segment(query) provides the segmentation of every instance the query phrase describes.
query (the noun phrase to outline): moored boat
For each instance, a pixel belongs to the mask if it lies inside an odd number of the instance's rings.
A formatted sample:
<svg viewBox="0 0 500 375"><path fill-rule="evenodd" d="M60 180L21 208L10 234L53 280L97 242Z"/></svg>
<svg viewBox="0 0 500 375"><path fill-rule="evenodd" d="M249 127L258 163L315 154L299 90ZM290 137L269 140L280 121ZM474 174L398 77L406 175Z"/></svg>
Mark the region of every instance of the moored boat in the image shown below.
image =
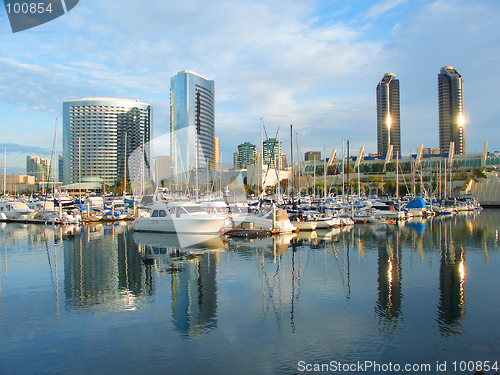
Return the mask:
<svg viewBox="0 0 500 375"><path fill-rule="evenodd" d="M225 221L224 216L216 214L210 214L203 210L198 204L187 201L185 202L156 202L148 207L149 215L142 217L137 217L134 221L133 230L138 231L153 232L178 233L216 234L220 231Z"/></svg>
<svg viewBox="0 0 500 375"><path fill-rule="evenodd" d="M5 201L0 203L0 213L3 214L2 217L5 216L6 219L11 220L26 220L33 217L35 213L35 211L31 209L24 203L17 201Z"/></svg>

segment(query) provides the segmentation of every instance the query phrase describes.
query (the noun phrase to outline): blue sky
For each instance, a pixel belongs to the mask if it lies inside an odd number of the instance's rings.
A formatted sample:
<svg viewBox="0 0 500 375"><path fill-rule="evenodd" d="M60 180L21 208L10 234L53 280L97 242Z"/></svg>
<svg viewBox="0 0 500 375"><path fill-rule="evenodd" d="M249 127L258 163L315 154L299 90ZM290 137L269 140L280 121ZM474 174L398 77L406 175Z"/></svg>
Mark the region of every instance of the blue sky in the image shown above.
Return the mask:
<svg viewBox="0 0 500 375"><path fill-rule="evenodd" d="M451 65L461 73L464 81L466 126L465 145L467 153L481 152L484 139L489 142L489 151L500 150L500 134L497 130L500 95L500 77L495 70L500 64L500 5L499 1L423 0L348 1L344 0L260 0L254 1L150 0L146 2L109 0L81 0L74 9L58 19L32 29L12 34L5 9L0 9L0 145L7 144L7 165L9 171L24 170L26 155L51 156L54 139L55 122L58 117L58 152L62 151L62 102L87 97L113 97L135 99L152 104L154 137L168 133L170 77L182 70L189 69L215 81L216 135L220 137L223 162L230 162L238 144L248 141L258 145L260 138L260 118L264 122L269 136L274 136L279 125L285 153L289 153L289 127L292 123L302 152L325 149L328 155L333 147L342 148L342 138L349 139L354 152L364 145L366 152L376 152L376 120L375 87L384 74L392 71L401 82L401 128L403 153L415 152L421 142L426 147L438 147L437 75L441 67Z"/></svg>

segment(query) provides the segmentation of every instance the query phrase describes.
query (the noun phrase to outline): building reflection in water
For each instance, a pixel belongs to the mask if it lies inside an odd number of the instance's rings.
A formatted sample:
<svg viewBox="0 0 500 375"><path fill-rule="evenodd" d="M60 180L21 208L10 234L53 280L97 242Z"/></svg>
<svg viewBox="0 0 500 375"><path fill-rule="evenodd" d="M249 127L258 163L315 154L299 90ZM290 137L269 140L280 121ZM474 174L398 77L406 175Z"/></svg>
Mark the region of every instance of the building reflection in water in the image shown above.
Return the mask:
<svg viewBox="0 0 500 375"><path fill-rule="evenodd" d="M194 338L217 326L217 291L216 276L217 272L216 265L219 259L221 253L206 251L182 263L181 267L172 272L172 317L175 329L190 338Z"/></svg>
<svg viewBox="0 0 500 375"><path fill-rule="evenodd" d="M378 242L378 298L375 310L378 316L381 329L388 333L392 333L397 329L401 322L402 297L401 284L402 279L401 262L401 245L399 239L400 234L397 232L385 239L381 238Z"/></svg>
<svg viewBox="0 0 500 375"><path fill-rule="evenodd" d="M64 241L64 263L66 303L69 309L86 308L91 308L101 312L105 312L121 310L135 310L138 306L138 297L151 295L153 291L153 280L150 267L144 265L131 234L124 228L100 225L88 227L78 235Z"/></svg>
<svg viewBox="0 0 500 375"><path fill-rule="evenodd" d="M454 242L452 227L451 222L443 222L439 229L440 231L440 246L441 252L439 276L439 280L440 298L438 306L438 323L440 331L443 335L458 334L462 333L460 329L461 325L461 321L465 314L465 283L466 279L465 266L465 251L463 247Z"/></svg>

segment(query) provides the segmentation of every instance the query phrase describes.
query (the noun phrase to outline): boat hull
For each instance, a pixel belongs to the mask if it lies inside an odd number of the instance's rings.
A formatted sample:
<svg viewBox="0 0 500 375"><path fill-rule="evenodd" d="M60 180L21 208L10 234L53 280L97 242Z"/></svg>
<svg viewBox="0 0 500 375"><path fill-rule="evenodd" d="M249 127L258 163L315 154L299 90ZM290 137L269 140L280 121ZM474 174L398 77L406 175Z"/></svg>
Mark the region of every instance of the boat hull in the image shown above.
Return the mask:
<svg viewBox="0 0 500 375"><path fill-rule="evenodd" d="M167 217L163 218L145 217L136 218L133 225L133 230L143 232L171 233L216 234L219 232L225 221L225 217L217 217L202 217L198 218L194 217L187 217L173 218Z"/></svg>

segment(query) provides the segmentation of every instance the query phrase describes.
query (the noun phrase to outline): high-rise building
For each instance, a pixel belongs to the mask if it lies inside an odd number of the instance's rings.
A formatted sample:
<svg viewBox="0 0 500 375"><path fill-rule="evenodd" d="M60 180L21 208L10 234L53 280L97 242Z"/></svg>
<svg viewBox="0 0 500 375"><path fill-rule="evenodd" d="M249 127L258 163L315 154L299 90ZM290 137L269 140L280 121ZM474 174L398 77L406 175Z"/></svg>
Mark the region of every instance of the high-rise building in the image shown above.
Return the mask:
<svg viewBox="0 0 500 375"><path fill-rule="evenodd" d="M26 163L26 174L29 176L34 176L36 182L43 181L51 181L52 177L51 175L52 171L50 165L50 160L46 158L40 158L37 156L27 156Z"/></svg>
<svg viewBox="0 0 500 375"><path fill-rule="evenodd" d="M151 105L134 100L107 98L85 98L83 99L64 101L63 106L63 180L65 184L78 183L81 178L95 176L103 179L105 184L114 184L116 180L122 181L126 168L127 178L130 182L137 179L149 180L152 174L150 162L151 161L149 144L152 132L151 119Z"/></svg>
<svg viewBox="0 0 500 375"><path fill-rule="evenodd" d="M253 165L257 164L257 153L256 146L249 142L245 142L245 143L238 145L238 150L236 156L235 165L236 169L246 169L249 165Z"/></svg>
<svg viewBox="0 0 500 375"><path fill-rule="evenodd" d="M316 160L317 161L321 161L321 152L317 151L316 152L312 151L309 151L305 153L304 161L312 161Z"/></svg>
<svg viewBox="0 0 500 375"><path fill-rule="evenodd" d="M171 120L171 153L174 175L178 176L195 169L201 170L213 169L215 150L214 88L214 81L206 79L200 75L191 71L186 70L180 72L171 78Z"/></svg>
<svg viewBox="0 0 500 375"><path fill-rule="evenodd" d="M281 146L279 142L274 138L270 138L263 142L263 161L264 165L269 165L270 168L277 169L281 169Z"/></svg>
<svg viewBox="0 0 500 375"><path fill-rule="evenodd" d="M465 154L464 133L464 102L463 82L462 77L452 66L447 66L442 68L438 76L438 94L439 116L439 147L441 153L449 153L450 142L454 142L455 147L454 154Z"/></svg>
<svg viewBox="0 0 500 375"><path fill-rule="evenodd" d="M377 113L377 151L380 156L386 156L389 149L389 145L393 145L393 155L395 156L397 151L401 155L400 113L400 89L399 80L395 78L395 73L386 73L376 87Z"/></svg>
<svg viewBox="0 0 500 375"><path fill-rule="evenodd" d="M60 154L58 157L58 181L62 182L63 180L63 155Z"/></svg>

